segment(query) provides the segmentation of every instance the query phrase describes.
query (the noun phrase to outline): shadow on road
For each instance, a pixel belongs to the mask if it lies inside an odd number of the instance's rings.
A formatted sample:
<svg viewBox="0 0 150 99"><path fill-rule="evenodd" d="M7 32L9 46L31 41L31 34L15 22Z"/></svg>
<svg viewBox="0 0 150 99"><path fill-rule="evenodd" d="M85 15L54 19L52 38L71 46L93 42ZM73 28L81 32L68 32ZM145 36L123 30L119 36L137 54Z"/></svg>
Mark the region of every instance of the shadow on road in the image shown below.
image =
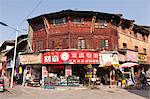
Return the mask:
<svg viewBox="0 0 150 99"><path fill-rule="evenodd" d="M147 99L150 99L150 90L146 90L142 89L139 90L135 89L126 89L128 92L141 96Z"/></svg>

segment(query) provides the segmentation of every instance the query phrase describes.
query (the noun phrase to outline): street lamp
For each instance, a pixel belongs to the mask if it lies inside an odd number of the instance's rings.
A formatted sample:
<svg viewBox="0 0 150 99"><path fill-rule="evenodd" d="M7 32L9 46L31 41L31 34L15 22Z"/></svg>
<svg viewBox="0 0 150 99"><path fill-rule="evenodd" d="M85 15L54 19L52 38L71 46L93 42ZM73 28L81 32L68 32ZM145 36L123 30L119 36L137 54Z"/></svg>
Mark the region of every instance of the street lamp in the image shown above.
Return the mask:
<svg viewBox="0 0 150 99"><path fill-rule="evenodd" d="M14 53L12 66L12 70L11 79L10 88L14 87L13 86L13 82L14 70L15 65L16 51L17 45L17 41L18 31L19 33L18 26L16 29L12 27L11 27L8 25L2 22L0 22L1 25L8 27L16 31L15 45L14 49Z"/></svg>

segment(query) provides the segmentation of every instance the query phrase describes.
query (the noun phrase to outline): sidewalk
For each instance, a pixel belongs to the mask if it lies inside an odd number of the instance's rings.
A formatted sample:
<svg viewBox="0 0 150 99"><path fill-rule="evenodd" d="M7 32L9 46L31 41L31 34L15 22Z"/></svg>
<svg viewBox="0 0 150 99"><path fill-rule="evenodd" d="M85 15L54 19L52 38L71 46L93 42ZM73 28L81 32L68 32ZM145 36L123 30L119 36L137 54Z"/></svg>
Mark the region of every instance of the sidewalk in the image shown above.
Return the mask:
<svg viewBox="0 0 150 99"><path fill-rule="evenodd" d="M45 89L41 87L33 87L25 86L21 86L23 87L31 89L29 88L33 89L40 90L51 90L55 91L53 90L59 91L72 90L78 90L89 89L87 87L81 86L55 86L55 88L53 89Z"/></svg>

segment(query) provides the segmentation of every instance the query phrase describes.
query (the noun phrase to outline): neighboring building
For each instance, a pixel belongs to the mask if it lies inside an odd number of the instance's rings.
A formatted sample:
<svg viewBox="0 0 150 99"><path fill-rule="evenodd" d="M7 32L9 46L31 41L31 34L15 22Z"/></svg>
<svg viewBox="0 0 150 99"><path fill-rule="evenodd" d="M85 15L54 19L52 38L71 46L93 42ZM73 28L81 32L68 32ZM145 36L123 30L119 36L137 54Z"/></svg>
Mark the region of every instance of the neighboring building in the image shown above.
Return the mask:
<svg viewBox="0 0 150 99"><path fill-rule="evenodd" d="M15 74L14 74L15 76L18 72L19 73L20 60L19 62L20 59L19 56L20 58L20 53L23 52L30 52L28 44L28 40L27 35L21 35L17 37L17 46L16 53L16 57L15 61L16 59L15 64ZM6 59L6 67L5 71L7 78L10 78L11 76L12 69L13 65L12 64L14 56L14 46L8 51L7 52L5 55Z"/></svg>
<svg viewBox="0 0 150 99"><path fill-rule="evenodd" d="M148 63L149 59L148 59L150 55L150 42L149 40L150 34L149 30L141 26L134 24L134 21L132 20L122 19L122 21L119 27L118 28L118 33L119 37L118 35L119 50L118 50L120 53L122 57L124 56L125 58L121 58L119 59L123 62L127 61L136 62L144 66L148 66L149 62Z"/></svg>
<svg viewBox="0 0 150 99"><path fill-rule="evenodd" d="M6 56L5 56L8 51L14 47L15 43L15 41L13 40L9 40L5 41L1 46L0 49L0 77L2 72L4 69L6 69Z"/></svg>

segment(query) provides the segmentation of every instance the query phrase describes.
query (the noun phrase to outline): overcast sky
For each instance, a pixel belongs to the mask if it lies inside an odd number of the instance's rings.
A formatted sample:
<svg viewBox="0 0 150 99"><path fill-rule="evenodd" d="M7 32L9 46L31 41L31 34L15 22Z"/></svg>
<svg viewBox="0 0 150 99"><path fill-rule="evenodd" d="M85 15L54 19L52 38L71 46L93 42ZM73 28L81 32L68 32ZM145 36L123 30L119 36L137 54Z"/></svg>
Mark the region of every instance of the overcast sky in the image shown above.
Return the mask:
<svg viewBox="0 0 150 99"><path fill-rule="evenodd" d="M19 35L26 33L26 32L28 25L26 18L30 18L41 15L42 14L54 12L64 10L70 9L75 10L75 9L79 10L96 11L110 13L119 14L123 14L123 17L128 19L135 20L135 23L138 24L142 25L146 25L150 26L150 0L42 0L42 1L40 5L31 13L31 12L35 7L41 0L0 0L0 21L3 22L4 22L10 26L16 28L20 23L19 29L23 29L22 33L19 33ZM11 29L7 28L9 27L0 26L0 43L2 43L6 40L13 39L15 39L15 31ZM26 16L29 15L29 17Z"/></svg>

